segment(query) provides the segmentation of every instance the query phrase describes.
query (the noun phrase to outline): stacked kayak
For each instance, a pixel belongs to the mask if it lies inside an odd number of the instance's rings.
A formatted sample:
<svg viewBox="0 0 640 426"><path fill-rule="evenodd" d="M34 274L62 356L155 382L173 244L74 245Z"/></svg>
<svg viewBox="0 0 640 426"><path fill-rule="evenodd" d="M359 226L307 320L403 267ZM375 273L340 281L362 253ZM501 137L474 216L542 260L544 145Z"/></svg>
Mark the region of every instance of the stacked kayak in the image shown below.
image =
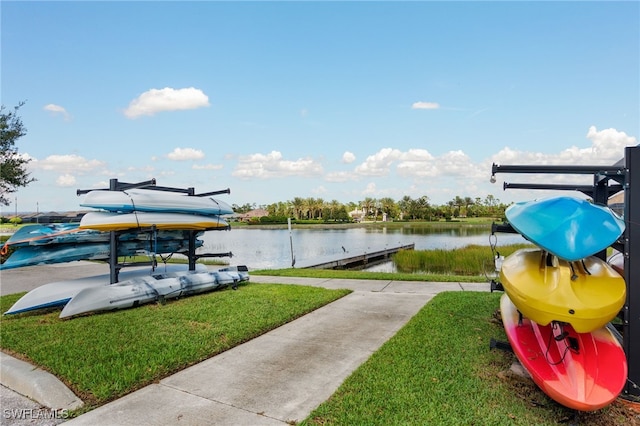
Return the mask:
<svg viewBox="0 0 640 426"><path fill-rule="evenodd" d="M23 227L1 248L5 255L10 247L14 251L0 268L6 269L39 264L66 262L77 260L107 260L114 256L130 256L142 253L160 254L182 252L202 246L203 242L198 238L204 231L229 229L229 224L220 216L233 213L230 205L208 196L189 196L161 190L132 189L124 191L89 191L81 205L98 209L84 215L79 224L34 225ZM28 293L16 302L5 314L15 314L55 307L63 307L60 318L68 318L88 313L133 307L147 303L220 289L231 286L235 289L239 283L250 280L246 265L210 271L203 265L197 265L194 271L185 266L167 266L163 268L130 270L118 274L119 282L111 284L112 274L46 284Z"/></svg>
<svg viewBox="0 0 640 426"><path fill-rule="evenodd" d="M570 408L583 411L593 411L607 406L618 397L627 379L627 362L625 354L613 332L607 327L600 328L588 333L578 333L570 326L555 322L545 326L536 323L527 318L523 318L506 293L501 298L500 306L503 323L512 348L522 364L542 391L559 403Z"/></svg>
<svg viewBox="0 0 640 426"><path fill-rule="evenodd" d="M505 212L508 221L514 229L527 239L539 247L563 259L570 261L576 261L597 253L605 249L615 242L622 234L625 228L624 221L607 207L594 204L586 200L564 196L517 203L510 206Z"/></svg>
<svg viewBox="0 0 640 426"><path fill-rule="evenodd" d="M217 271L189 271L178 273L165 273L139 277L109 285L87 287L81 290L65 305L60 314L60 318L67 318L82 314L135 307L147 303L212 291L230 286L236 288L238 284L249 280L248 269L244 266L238 266L221 269Z"/></svg>
<svg viewBox="0 0 640 426"><path fill-rule="evenodd" d="M117 191L97 190L88 192L80 205L108 211L128 213L136 211L141 212L180 213L203 215L207 216L233 214L232 207L220 200L209 197L190 196L168 192L161 192L153 190L137 189L131 189L126 191Z"/></svg>
<svg viewBox="0 0 640 426"><path fill-rule="evenodd" d="M206 266L198 264L195 270L187 270L187 265L169 265L151 272L146 268L121 272L119 283L110 284L110 274L50 283L32 290L16 301L12 307L3 314L7 315L16 314L52 308L63 308L59 318L68 318L82 314L128 308L167 299L176 298L224 288L231 286L235 288L241 283L249 280L248 268L244 266L227 267L210 272Z"/></svg>
<svg viewBox="0 0 640 426"><path fill-rule="evenodd" d="M41 224L27 225L19 229L5 244L2 248L3 255L11 248L15 251L0 266L0 270L10 269L34 265L62 263L80 260L108 260L111 252L109 233L88 229L81 229L78 223L73 224ZM173 253L187 250L189 242L189 232L180 230L160 230L153 234L146 232L139 232L134 229L119 235L118 256L131 256L143 253ZM201 247L204 241L196 238L196 246Z"/></svg>
<svg viewBox="0 0 640 426"><path fill-rule="evenodd" d="M501 312L506 333L514 353L539 387L554 400L570 408L586 411L597 410L610 404L621 392L627 380L627 362L622 346L608 326L624 306L626 295L626 283L620 274L604 261L595 256L618 240L624 231L624 222L607 207L595 205L585 200L569 197L557 197L514 204L505 211L506 218L514 229L539 248L521 249L504 259L500 271L500 279L505 292L501 300Z"/></svg>
<svg viewBox="0 0 640 426"><path fill-rule="evenodd" d="M162 213L140 212L125 213L107 212L89 212L82 217L80 224L80 229L91 229L105 232L110 231L117 231L155 226L159 230L200 230L229 229L228 223L218 216L208 216L178 213Z"/></svg>
<svg viewBox="0 0 640 426"><path fill-rule="evenodd" d="M500 272L501 281L505 290L512 302L524 316L541 325L547 325L554 321L570 324L577 332L586 333L605 326L616 317L624 305L626 294L626 285L623 278L604 261L594 256L586 258L579 262L570 262L560 259L545 251L537 249L521 249L505 259Z"/></svg>
<svg viewBox="0 0 640 426"><path fill-rule="evenodd" d="M104 190L90 191L86 196L81 206L99 209L104 211L89 212L81 220L80 229L92 229L102 231L115 231L134 228L156 226L157 229L211 230L220 229L228 229L229 224L219 216L233 213L233 209L228 204L210 197L190 196L168 192L139 189L123 191L108 191Z"/></svg>
<svg viewBox="0 0 640 426"><path fill-rule="evenodd" d="M10 309L3 313L6 315L15 314L51 308L60 308L67 304L70 300L82 290L93 287L110 286L110 274L102 274L93 276L53 282L45 284L30 291L15 302ZM167 264L153 270L146 267L140 268L133 268L124 270L119 273L120 282L140 277L148 276L161 273L165 275L188 272L188 265L184 264ZM196 271L203 272L207 271L207 266L200 264L196 264Z"/></svg>

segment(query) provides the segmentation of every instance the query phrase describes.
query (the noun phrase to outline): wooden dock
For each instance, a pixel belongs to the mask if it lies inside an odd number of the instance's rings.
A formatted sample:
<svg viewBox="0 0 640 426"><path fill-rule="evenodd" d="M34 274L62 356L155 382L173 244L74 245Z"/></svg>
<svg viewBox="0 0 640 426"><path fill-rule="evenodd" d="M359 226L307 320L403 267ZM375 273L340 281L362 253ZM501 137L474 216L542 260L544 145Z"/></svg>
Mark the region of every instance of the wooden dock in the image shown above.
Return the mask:
<svg viewBox="0 0 640 426"><path fill-rule="evenodd" d="M348 253L341 257L321 261L321 262L308 265L300 266L301 268L310 269L348 269L361 268L383 262L388 260L392 254L394 254L401 250L413 250L416 244L412 244L404 245L371 252L366 252L356 255L349 255Z"/></svg>

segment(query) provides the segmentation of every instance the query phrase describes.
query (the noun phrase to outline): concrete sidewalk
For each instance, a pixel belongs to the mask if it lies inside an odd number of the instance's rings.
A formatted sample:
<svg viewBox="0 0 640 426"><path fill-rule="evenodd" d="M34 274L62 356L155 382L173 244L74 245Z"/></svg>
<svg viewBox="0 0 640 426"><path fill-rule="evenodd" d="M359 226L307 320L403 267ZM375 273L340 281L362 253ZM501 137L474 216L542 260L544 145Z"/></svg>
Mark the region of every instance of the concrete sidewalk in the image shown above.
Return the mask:
<svg viewBox="0 0 640 426"><path fill-rule="evenodd" d="M71 425L160 425L186 424L281 425L303 420L316 407L331 396L343 381L376 350L391 337L436 294L442 291L488 291L488 284L407 282L276 277L251 275L251 283L287 283L334 288L350 288L353 293L292 322L210 359L200 363L67 422Z"/></svg>

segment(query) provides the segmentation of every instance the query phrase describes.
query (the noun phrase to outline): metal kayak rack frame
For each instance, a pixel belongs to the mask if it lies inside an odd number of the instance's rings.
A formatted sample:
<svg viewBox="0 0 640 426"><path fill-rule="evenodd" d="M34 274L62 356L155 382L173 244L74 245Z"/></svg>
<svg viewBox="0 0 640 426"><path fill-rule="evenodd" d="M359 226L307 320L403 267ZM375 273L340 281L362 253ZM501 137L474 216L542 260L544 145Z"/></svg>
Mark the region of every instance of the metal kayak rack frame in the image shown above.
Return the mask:
<svg viewBox="0 0 640 426"><path fill-rule="evenodd" d="M95 189L78 189L75 194L79 196L95 190L124 191L131 189L143 189L168 192L179 193L189 196L200 197L213 196L223 194L230 194L230 189L226 189L197 194L194 187L184 188L180 188L160 186L156 186L156 178L150 180L134 183L121 182L116 179L110 179L109 188ZM154 269L157 265L157 261L153 261L122 263L118 263L118 246L120 242L119 236L124 233L131 231L127 230L125 231L109 231L110 237L110 253L109 257L110 277L110 283L117 283L120 269L133 266L152 266ZM196 254L196 234L201 231L194 230L188 230L189 243L187 252L178 252L187 256L189 266L189 270L195 270L196 261L201 258L224 257L231 257L234 255L230 252L218 253L210 253ZM145 232L154 235L157 230L155 226L137 228L136 230L140 232ZM215 228L222 230L227 228Z"/></svg>
<svg viewBox="0 0 640 426"><path fill-rule="evenodd" d="M544 183L503 183L503 189L525 189L579 191L592 198L594 203L607 206L610 196L624 190L624 214L625 230L622 236L612 247L621 252L624 258L624 277L626 285L626 302L618 316L622 322L621 328L622 342L628 365L628 380L620 396L633 401L640 401L640 286L640 259L640 146L625 147L625 157L612 166L588 165L503 165L492 164L491 182L495 182L495 175L499 173L530 174L593 175L593 185L550 184ZM493 224L492 232L517 232L508 224ZM606 259L606 250L597 254L602 260ZM636 262L631 261L635 258Z"/></svg>

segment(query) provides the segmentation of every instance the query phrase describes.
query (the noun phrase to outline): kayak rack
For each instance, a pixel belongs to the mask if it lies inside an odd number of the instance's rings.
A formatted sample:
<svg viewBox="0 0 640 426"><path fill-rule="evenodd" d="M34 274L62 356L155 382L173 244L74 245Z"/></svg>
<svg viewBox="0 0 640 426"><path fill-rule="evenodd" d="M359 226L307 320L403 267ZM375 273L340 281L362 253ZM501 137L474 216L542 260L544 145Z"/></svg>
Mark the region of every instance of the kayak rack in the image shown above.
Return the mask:
<svg viewBox="0 0 640 426"><path fill-rule="evenodd" d="M110 180L108 188L96 189L78 189L75 193L79 196L95 190L124 191L131 189L143 189L168 192L179 193L189 196L200 197L206 197L224 194L230 194L230 188L203 193L196 193L194 187L182 188L158 186L155 178L145 181L134 183L121 182L115 178ZM155 269L157 265L155 258L151 261L132 262L118 263L118 246L120 242L119 236L124 233L130 232L132 230L125 230L123 231L109 231L110 237L110 254L109 258L110 278L110 284L117 283L120 269L133 266L151 266ZM184 255L188 257L189 270L195 270L196 261L201 258L222 257L232 257L232 252L218 253L212 253L196 254L196 237L200 230L187 230L189 242L187 251L175 252ZM138 228L137 232L148 233L153 236L157 231L156 226ZM227 230L230 228L215 228L215 230Z"/></svg>
<svg viewBox="0 0 640 426"><path fill-rule="evenodd" d="M625 230L621 238L611 246L624 255L624 277L626 285L626 302L618 316L622 322L621 330L623 347L627 357L628 371L628 379L621 396L629 400L640 401L640 286L640 261L640 146L625 147L625 157L612 166L592 165L498 165L493 163L490 182L495 183L497 173L548 174L571 175L593 175L593 185L552 184L544 183L503 183L503 189L523 189L579 191L590 197L594 203L607 206L610 196L624 190L624 214ZM493 224L491 232L517 232L508 224ZM605 261L606 249L596 255Z"/></svg>

